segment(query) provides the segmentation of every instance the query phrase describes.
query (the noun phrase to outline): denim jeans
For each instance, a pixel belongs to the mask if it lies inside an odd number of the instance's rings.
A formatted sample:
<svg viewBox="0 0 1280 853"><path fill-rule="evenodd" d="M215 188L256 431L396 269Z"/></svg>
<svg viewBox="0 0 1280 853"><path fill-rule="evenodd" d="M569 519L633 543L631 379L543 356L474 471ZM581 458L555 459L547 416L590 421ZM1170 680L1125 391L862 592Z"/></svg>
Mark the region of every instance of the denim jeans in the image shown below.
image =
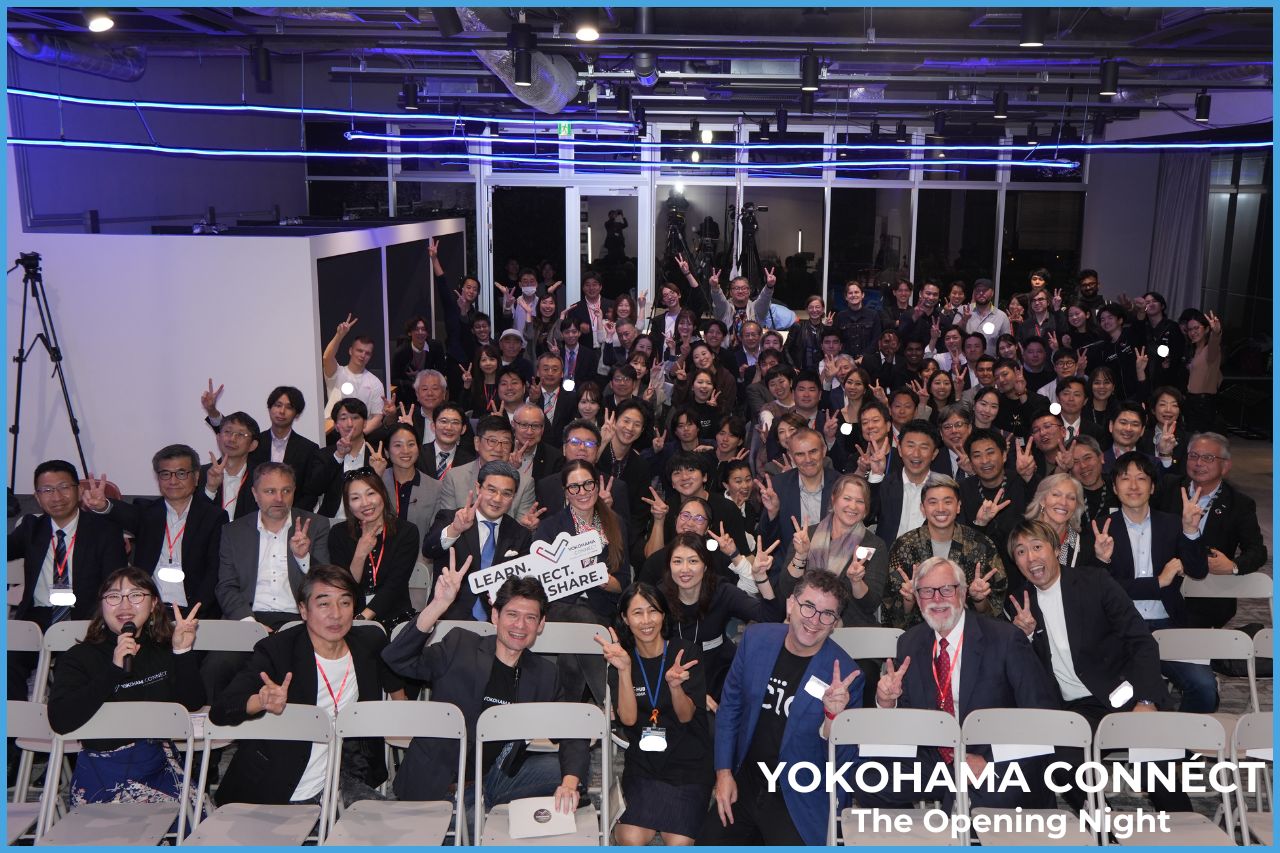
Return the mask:
<svg viewBox="0 0 1280 853"><path fill-rule="evenodd" d="M1179 661L1162 661L1161 666L1161 673L1183 694L1178 711L1190 713L1214 713L1218 708L1219 700L1216 677L1209 665ZM1174 627L1170 619L1146 621L1148 626L1152 631Z"/></svg>
<svg viewBox="0 0 1280 853"><path fill-rule="evenodd" d="M563 779L558 753L532 753L527 755L519 771L513 776L509 776L502 768L503 761L511 747L509 743L500 754L498 759L483 777L483 787L486 810L522 798L553 795ZM475 785L468 785L464 798L469 833L474 829Z"/></svg>

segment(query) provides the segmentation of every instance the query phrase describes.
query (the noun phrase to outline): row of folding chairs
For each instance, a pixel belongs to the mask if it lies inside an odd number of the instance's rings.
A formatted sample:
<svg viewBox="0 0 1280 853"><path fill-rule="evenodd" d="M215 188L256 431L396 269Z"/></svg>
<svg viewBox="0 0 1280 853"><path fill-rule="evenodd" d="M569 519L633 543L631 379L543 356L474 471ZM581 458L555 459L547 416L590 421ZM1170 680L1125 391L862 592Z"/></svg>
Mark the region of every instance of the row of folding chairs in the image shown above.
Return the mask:
<svg viewBox="0 0 1280 853"><path fill-rule="evenodd" d="M1223 726L1211 716L1172 712L1111 714L1104 718L1094 734L1085 718L1072 712L1041 709L980 709L969 714L962 725L950 714L932 709L848 709L832 721L828 762L835 767L837 747L855 745L875 755L877 747L893 747L893 755L904 756L903 748L944 747L954 750L952 779L960 779L967 747L1009 744L1078 749L1092 762L1129 759L1121 750L1159 750L1166 761L1191 752L1220 763L1230 756L1267 763L1261 776L1271 774L1273 737L1271 712L1244 714L1229 739ZM1247 805L1247 776L1233 760L1236 806L1233 812L1230 792L1216 792L1221 799L1215 820L1195 812L1169 813L1169 832L1144 828L1114 840L1125 846L1159 845L1234 846L1237 831L1243 844L1272 845L1273 804L1267 787L1259 785L1253 810ZM873 810L853 807L837 810L837 788L829 792L828 844L855 846L963 846L970 843L970 833L950 831L965 824L926 818L927 808L878 809L880 824L872 819ZM1063 846L1093 846L1113 840L1103 826L1095 833L1084 829L1072 812L1058 809L1008 809L976 808L972 810L974 832L982 846L1058 845ZM1051 817L1061 821L1065 832L1061 838L1051 837L1041 829L997 831L994 826L1044 825ZM970 815L968 796L961 785L949 817ZM1100 793L1085 791L1085 809L1101 810L1106 803ZM1111 810L1110 820L1127 813Z"/></svg>

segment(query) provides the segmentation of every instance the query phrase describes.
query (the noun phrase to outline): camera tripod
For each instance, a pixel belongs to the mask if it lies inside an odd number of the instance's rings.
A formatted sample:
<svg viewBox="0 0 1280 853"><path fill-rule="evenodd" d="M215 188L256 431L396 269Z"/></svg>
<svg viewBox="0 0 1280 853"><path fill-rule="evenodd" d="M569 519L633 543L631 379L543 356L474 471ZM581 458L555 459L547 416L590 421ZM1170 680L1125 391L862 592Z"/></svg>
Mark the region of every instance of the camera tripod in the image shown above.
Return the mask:
<svg viewBox="0 0 1280 853"><path fill-rule="evenodd" d="M23 387L24 369L37 341L43 346L53 366L53 373L58 379L83 475L88 473L88 468L80 436L80 427L74 413L63 366L63 356L58 340L43 281L41 266L41 256L37 253L21 253L9 272L23 266L23 299L17 355L13 359L17 365L13 421L9 429L12 436L10 480L8 490L9 513L15 515L18 444ZM29 348L25 346L29 300L35 301L42 331L37 332Z"/></svg>
<svg viewBox="0 0 1280 853"><path fill-rule="evenodd" d="M758 293L765 283L765 274L760 258L756 241L756 232L758 228L755 205L745 204L738 218L741 232L741 250L737 257L739 270L739 275L748 279L752 294ZM732 218L732 208L729 214Z"/></svg>

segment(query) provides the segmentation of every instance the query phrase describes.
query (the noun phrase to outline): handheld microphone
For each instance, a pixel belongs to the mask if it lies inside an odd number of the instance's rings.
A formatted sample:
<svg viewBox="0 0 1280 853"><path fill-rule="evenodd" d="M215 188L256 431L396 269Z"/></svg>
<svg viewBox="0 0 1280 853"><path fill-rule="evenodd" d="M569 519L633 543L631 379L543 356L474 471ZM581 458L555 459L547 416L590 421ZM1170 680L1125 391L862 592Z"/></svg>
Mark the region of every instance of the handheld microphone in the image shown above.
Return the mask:
<svg viewBox="0 0 1280 853"><path fill-rule="evenodd" d="M121 630L122 634L127 633L136 638L138 632L138 628L134 622L130 621L123 624ZM128 654L123 657L122 666L123 670L127 673L131 672L134 654Z"/></svg>

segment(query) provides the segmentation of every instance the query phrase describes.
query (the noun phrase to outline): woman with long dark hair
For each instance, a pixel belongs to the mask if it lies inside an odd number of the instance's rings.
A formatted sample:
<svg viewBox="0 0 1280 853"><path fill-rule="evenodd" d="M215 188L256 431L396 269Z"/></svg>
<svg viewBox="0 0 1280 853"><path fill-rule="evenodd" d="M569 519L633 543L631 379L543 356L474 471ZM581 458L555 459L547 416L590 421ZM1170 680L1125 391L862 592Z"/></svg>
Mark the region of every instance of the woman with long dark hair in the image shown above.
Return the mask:
<svg viewBox="0 0 1280 853"><path fill-rule="evenodd" d="M713 782L712 738L706 710L705 670L698 647L691 641L671 636L673 619L667 599L647 583L629 585L622 595L611 643L601 643L604 659L610 665L609 678L616 715L628 743L622 780L625 809L614 829L614 841L620 845L645 846L660 834L665 845L693 845L703 822Z"/></svg>
<svg viewBox="0 0 1280 853"><path fill-rule="evenodd" d="M1110 421L1114 419L1119 403L1115 396L1117 388L1114 372L1108 367L1100 366L1092 369L1089 374L1089 401L1081 415L1101 427L1110 436Z"/></svg>
<svg viewBox="0 0 1280 853"><path fill-rule="evenodd" d="M372 469L358 469L347 474L342 488L346 522L334 524L329 533L329 550L332 563L348 568L360 588L363 600L356 602L357 618L378 621L389 633L395 626L415 616L407 587L421 546L422 536L415 525L398 519L382 479Z"/></svg>
<svg viewBox="0 0 1280 853"><path fill-rule="evenodd" d="M64 735L87 723L105 703L123 701L178 702L194 712L205 704L205 692L200 675L198 656L192 653L198 626L198 603L183 617L175 604L172 621L150 573L131 566L113 571L100 586L98 605L83 639L58 658L48 705L48 720L53 731ZM92 741L82 745L70 783L71 807L104 802L151 803L176 802L181 790L183 760L171 744L148 740L130 742Z"/></svg>
<svg viewBox="0 0 1280 853"><path fill-rule="evenodd" d="M501 353L494 344L485 344L477 349L475 358L468 372L464 374L464 387L468 392L469 401L468 412L473 418L479 418L491 413L497 399L497 372L501 363Z"/></svg>
<svg viewBox="0 0 1280 853"><path fill-rule="evenodd" d="M1185 471L1186 454L1190 438L1189 430L1182 418L1184 398L1180 391L1170 385L1156 388L1147 404L1147 428L1138 443L1138 449L1157 457L1162 474L1182 475Z"/></svg>
<svg viewBox="0 0 1280 853"><path fill-rule="evenodd" d="M544 293L537 299L535 312L525 325L523 331L526 344L526 351L534 359L551 350L553 346L559 347L559 320L556 297L553 293Z"/></svg>

